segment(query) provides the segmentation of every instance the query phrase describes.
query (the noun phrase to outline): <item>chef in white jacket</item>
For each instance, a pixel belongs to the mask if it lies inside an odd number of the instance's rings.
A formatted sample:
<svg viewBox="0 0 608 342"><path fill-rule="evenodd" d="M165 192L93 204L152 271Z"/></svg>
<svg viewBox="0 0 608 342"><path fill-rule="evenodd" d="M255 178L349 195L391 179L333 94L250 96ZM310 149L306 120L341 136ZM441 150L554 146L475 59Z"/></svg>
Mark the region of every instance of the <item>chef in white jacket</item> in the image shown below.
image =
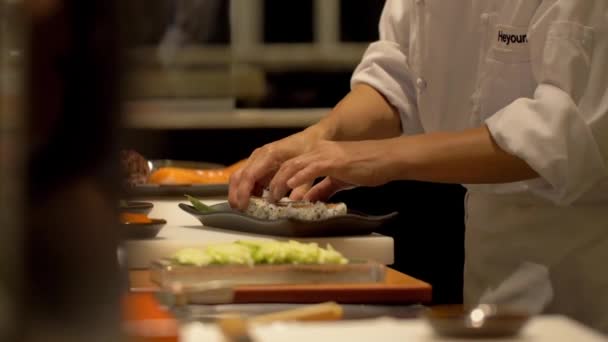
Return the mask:
<svg viewBox="0 0 608 342"><path fill-rule="evenodd" d="M608 0L387 0L380 22L380 40L371 44L353 75L351 92L320 122L295 135L255 149L246 166L231 177L229 199L233 207L246 208L250 195L269 185L273 201L290 192L292 198L325 199L342 188L359 185L374 186L398 179L458 183L466 185L465 303L494 302L530 310L565 314L608 333ZM312 181L321 176L326 177L311 188Z"/></svg>

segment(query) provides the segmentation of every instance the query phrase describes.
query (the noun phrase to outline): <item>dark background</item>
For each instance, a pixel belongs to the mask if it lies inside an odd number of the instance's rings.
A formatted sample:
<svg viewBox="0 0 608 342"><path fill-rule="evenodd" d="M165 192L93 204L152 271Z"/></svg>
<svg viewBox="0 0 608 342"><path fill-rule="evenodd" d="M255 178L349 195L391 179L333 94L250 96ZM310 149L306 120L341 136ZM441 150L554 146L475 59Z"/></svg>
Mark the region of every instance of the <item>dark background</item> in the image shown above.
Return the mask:
<svg viewBox="0 0 608 342"><path fill-rule="evenodd" d="M259 106L271 108L332 107L349 91L349 81L353 69L335 70L312 70L276 73L271 72L267 74L267 83L270 90L268 97L261 102ZM265 41L269 43L296 43L311 42L313 38L313 0L265 0L264 15L265 20L264 35ZM370 42L378 39L378 24L383 5L385 0L341 0L341 6L340 37L343 42Z"/></svg>

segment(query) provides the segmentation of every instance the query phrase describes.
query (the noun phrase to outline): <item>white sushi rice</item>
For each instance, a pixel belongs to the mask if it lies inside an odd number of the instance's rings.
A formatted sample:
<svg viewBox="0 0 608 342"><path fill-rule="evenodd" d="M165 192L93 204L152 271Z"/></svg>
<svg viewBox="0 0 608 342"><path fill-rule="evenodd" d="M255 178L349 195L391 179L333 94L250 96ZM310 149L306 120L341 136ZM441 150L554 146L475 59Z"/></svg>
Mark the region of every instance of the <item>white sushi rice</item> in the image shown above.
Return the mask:
<svg viewBox="0 0 608 342"><path fill-rule="evenodd" d="M274 220L288 218L311 221L322 220L337 216L344 215L347 213L347 207L345 203L336 203L328 204L321 202L313 202L303 201L293 202L286 198L281 199L276 205L260 198L251 198L250 203L245 214L258 218L268 220Z"/></svg>

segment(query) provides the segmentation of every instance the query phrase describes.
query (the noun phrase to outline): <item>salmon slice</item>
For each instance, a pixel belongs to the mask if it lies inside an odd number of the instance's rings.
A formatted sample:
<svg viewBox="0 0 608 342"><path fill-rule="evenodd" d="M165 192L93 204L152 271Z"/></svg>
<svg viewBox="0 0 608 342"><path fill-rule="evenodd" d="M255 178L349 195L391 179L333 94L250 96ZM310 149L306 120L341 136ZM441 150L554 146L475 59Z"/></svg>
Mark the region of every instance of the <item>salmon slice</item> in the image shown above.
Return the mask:
<svg viewBox="0 0 608 342"><path fill-rule="evenodd" d="M228 182L231 175L245 164L246 160L242 160L225 168L211 169L194 169L174 167L163 167L152 172L148 179L148 184L176 185L193 184L224 184Z"/></svg>

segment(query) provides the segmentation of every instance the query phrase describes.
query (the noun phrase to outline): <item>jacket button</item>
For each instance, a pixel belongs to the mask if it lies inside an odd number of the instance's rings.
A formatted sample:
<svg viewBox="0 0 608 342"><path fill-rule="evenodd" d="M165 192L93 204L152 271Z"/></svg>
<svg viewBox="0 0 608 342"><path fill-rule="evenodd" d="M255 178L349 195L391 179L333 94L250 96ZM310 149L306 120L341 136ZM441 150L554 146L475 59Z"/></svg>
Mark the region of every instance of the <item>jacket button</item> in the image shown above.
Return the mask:
<svg viewBox="0 0 608 342"><path fill-rule="evenodd" d="M481 23L485 25L488 23L489 19L489 15L487 13L483 13L482 15L481 13L480 20L481 18Z"/></svg>
<svg viewBox="0 0 608 342"><path fill-rule="evenodd" d="M416 87L421 91L425 90L427 86L427 85L426 81L422 78L417 78L416 83Z"/></svg>

